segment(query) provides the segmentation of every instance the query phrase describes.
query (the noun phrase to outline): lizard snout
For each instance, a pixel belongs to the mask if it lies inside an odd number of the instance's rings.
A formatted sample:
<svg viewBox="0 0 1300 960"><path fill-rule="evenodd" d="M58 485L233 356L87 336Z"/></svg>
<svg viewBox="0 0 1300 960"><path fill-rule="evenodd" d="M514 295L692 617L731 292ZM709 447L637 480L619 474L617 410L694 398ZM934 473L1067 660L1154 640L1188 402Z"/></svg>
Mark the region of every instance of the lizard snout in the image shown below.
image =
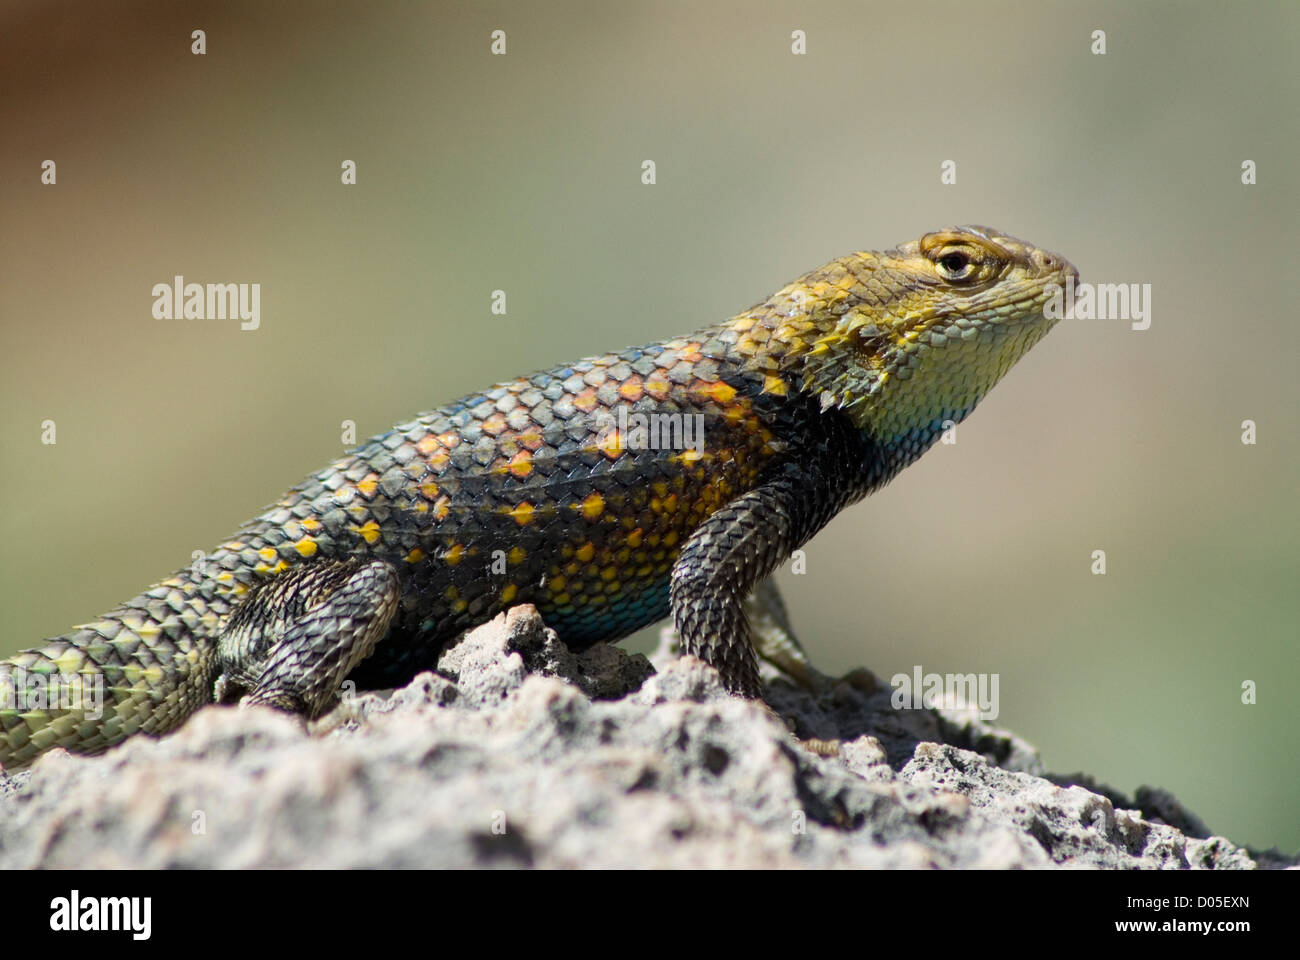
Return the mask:
<svg viewBox="0 0 1300 960"><path fill-rule="evenodd" d="M1077 285L1079 278L1079 274L1077 268L1063 257L1049 251L1035 249L1031 255L1031 260L1035 267L1043 274L1054 273L1059 273L1073 278Z"/></svg>

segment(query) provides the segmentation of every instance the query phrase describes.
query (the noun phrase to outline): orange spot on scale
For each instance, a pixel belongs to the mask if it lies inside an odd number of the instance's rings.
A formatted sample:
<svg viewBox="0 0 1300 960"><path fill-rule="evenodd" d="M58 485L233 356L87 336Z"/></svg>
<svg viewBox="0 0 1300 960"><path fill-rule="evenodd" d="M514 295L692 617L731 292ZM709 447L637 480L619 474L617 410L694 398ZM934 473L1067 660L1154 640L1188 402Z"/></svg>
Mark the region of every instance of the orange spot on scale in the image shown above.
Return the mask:
<svg viewBox="0 0 1300 960"><path fill-rule="evenodd" d="M599 404L594 387L589 387L574 398L573 403L575 407L585 413L591 413Z"/></svg>
<svg viewBox="0 0 1300 960"><path fill-rule="evenodd" d="M720 404L724 404L728 403L735 397L737 392L735 388L722 381L716 381L709 386L706 392L712 399Z"/></svg>
<svg viewBox="0 0 1300 960"><path fill-rule="evenodd" d="M621 398L628 402L635 402L641 399L644 393L643 381L640 375L634 374L625 381L619 386L618 392Z"/></svg>
<svg viewBox="0 0 1300 960"><path fill-rule="evenodd" d="M318 519L314 517L309 517L301 521L302 528L313 534L317 532L321 529L322 525Z"/></svg>
<svg viewBox="0 0 1300 960"><path fill-rule="evenodd" d="M645 392L649 394L654 398L658 400L666 399L669 395L671 389L671 385L667 380L660 377L656 377L645 381L644 387Z"/></svg>
<svg viewBox="0 0 1300 960"><path fill-rule="evenodd" d="M424 559L425 553L418 547L410 551L405 558L405 562L413 564L419 562Z"/></svg>
<svg viewBox="0 0 1300 960"><path fill-rule="evenodd" d="M483 421L482 426L483 431L492 436L498 436L506 430L506 423L504 415L499 412L496 412Z"/></svg>
<svg viewBox="0 0 1300 960"><path fill-rule="evenodd" d="M427 435L416 444L416 449L420 454L426 458L442 447L441 443L438 437L434 435Z"/></svg>
<svg viewBox="0 0 1300 960"><path fill-rule="evenodd" d="M359 527L353 528L367 543L372 545L380 540L380 529L376 521L372 520Z"/></svg>
<svg viewBox="0 0 1300 960"><path fill-rule="evenodd" d="M626 448L624 439L620 431L614 430L601 437L596 447L610 460L615 460L619 458Z"/></svg>
<svg viewBox="0 0 1300 960"><path fill-rule="evenodd" d="M521 526L532 522L535 516L536 511L533 505L526 501L511 509L504 512L511 517Z"/></svg>
<svg viewBox="0 0 1300 960"><path fill-rule="evenodd" d="M444 561L451 566L456 566L462 561L465 555L465 549L464 545L457 543L448 550L444 556Z"/></svg>
<svg viewBox="0 0 1300 960"><path fill-rule="evenodd" d="M530 452L526 450L521 450L514 456L510 462L509 470L516 478L523 479L529 476L533 470L533 466Z"/></svg>
<svg viewBox="0 0 1300 960"><path fill-rule="evenodd" d="M424 483L420 484L418 488L422 496L431 501L438 497L440 490L439 485L435 482L429 481Z"/></svg>
<svg viewBox="0 0 1300 960"><path fill-rule="evenodd" d="M588 562L594 557L595 551L595 547L593 543L587 542L576 551L576 558L583 562Z"/></svg>
<svg viewBox="0 0 1300 960"><path fill-rule="evenodd" d="M513 602L518 592L518 586L512 583L507 585L503 590L501 596L501 601L507 604Z"/></svg>
<svg viewBox="0 0 1300 960"><path fill-rule="evenodd" d="M602 515L605 509L605 502L603 496L598 492L593 492L583 500L581 507L581 511L584 517L589 520L596 520Z"/></svg>
<svg viewBox="0 0 1300 960"><path fill-rule="evenodd" d="M276 559L277 554L274 548L268 547L264 547L257 552L259 557L269 564Z"/></svg>
<svg viewBox="0 0 1300 960"><path fill-rule="evenodd" d="M517 439L521 446L531 451L537 451L543 444L543 438L541 433L535 430L531 429L529 431L519 434Z"/></svg>
<svg viewBox="0 0 1300 960"><path fill-rule="evenodd" d="M378 479L373 475L357 483L356 487L359 493L367 500L372 499L377 490L378 484Z"/></svg>
<svg viewBox="0 0 1300 960"><path fill-rule="evenodd" d="M318 549L318 545L314 539L304 537L292 545L303 558L308 558L314 555Z"/></svg>
<svg viewBox="0 0 1300 960"><path fill-rule="evenodd" d="M450 456L445 449L440 449L429 457L427 461L429 467L436 473L442 473L446 468L450 461Z"/></svg>
<svg viewBox="0 0 1300 960"><path fill-rule="evenodd" d="M449 450L455 448L461 441L459 434L454 431L447 431L436 438L443 447Z"/></svg>

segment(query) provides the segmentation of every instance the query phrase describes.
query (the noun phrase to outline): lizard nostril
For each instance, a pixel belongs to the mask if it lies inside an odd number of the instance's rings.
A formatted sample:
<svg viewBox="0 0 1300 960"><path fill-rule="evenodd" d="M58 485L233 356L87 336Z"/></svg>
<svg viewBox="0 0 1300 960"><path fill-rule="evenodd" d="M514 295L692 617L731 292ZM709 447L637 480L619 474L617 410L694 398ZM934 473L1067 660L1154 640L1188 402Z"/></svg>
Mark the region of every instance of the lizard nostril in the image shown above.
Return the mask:
<svg viewBox="0 0 1300 960"><path fill-rule="evenodd" d="M1066 261L1058 255L1044 251L1038 251L1034 259L1040 271L1045 272L1056 272L1061 270L1066 266Z"/></svg>

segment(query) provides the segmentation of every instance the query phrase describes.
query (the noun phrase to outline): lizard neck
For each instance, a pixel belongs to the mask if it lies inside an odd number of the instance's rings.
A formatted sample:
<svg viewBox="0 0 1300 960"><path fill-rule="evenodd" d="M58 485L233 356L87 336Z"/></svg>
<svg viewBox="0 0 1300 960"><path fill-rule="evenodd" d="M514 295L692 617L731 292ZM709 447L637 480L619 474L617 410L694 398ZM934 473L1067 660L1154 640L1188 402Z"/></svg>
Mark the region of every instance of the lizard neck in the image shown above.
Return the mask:
<svg viewBox="0 0 1300 960"><path fill-rule="evenodd" d="M819 403L822 410L838 409L880 447L914 459L937 440L947 422L960 423L1018 359L1049 331L1054 322L1044 316L1036 287L1031 296L1014 289L1001 297L993 287L977 303L955 295L937 296L897 266L882 266L878 255L863 253L834 262L786 286L765 301L716 328L718 339L729 344L731 358L764 377L764 392L797 391Z"/></svg>

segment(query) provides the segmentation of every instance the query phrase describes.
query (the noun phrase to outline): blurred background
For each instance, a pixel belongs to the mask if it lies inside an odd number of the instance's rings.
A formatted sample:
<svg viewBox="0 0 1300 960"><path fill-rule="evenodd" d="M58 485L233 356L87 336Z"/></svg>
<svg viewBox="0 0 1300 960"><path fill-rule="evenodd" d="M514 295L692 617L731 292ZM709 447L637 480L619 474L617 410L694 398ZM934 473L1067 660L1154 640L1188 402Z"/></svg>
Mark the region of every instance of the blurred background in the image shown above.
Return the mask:
<svg viewBox="0 0 1300 960"><path fill-rule="evenodd" d="M4 655L93 618L211 547L302 477L341 452L340 421L355 419L360 437L497 380L580 356L686 332L734 314L808 269L852 250L885 248L945 225L984 222L1067 256L1087 281L1152 284L1152 328L1134 333L1124 321L1066 321L1026 357L960 430L886 489L843 514L807 547L807 575L779 574L802 639L822 669L999 673L1002 724L1038 745L1049 770L1083 770L1127 792L1145 782L1169 788L1217 832L1258 847L1300 848L1297 599L1297 178L1297 4L781 3L112 3L7 0L0 8L0 439L5 510L0 565ZM235 321L155 321L151 288L180 274L193 281L261 283L261 329L242 333ZM1258 186L1240 184L1242 160L1258 164ZM489 312L492 290L507 291L507 316ZM1242 420L1258 422L1258 444L1240 443ZM807 55L791 55L792 30L807 32ZM357 185L340 185L342 161L356 161ZM40 184L42 161L57 162L57 185ZM507 55L489 55L495 29L506 31ZM942 161L957 163L957 184L940 185ZM1107 576L1089 572L1096 549L1107 551ZM45 419L57 422L57 445L39 442ZM207 54L191 54L192 30L206 31ZM656 161L657 184L640 183L644 159ZM1258 684L1258 704L1241 704L1244 681ZM1093 30L1106 31L1106 55L1091 53Z"/></svg>

